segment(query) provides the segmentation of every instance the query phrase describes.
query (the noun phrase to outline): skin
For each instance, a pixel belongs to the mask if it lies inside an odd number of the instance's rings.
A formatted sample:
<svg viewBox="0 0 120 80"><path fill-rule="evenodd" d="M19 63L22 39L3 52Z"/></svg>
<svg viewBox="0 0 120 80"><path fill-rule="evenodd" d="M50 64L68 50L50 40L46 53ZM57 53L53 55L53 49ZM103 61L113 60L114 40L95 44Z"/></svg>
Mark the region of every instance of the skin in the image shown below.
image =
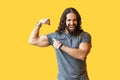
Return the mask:
<svg viewBox="0 0 120 80"><path fill-rule="evenodd" d="M30 36L30 38L28 42L30 44L35 45L41 47L46 47L50 45L48 41L47 35L42 34L44 35L39 35L39 31L43 23L44 24L50 25L50 19L46 18L47 19L41 19L38 23L37 25L33 30ZM61 49L62 50L68 54L69 55L77 59L81 60L85 60L87 56L90 51L91 48L90 44L86 43L80 43L79 46L78 50L77 48L71 48L67 46L66 47L63 43L63 47L62 45ZM66 16L66 26L69 28L67 29L68 28L65 29L65 33L69 34L68 29L72 32L73 31L75 30L75 26L77 25L77 18L75 14L73 13L68 13ZM53 39L53 44L54 48L58 49L59 47L62 43L60 41L54 40Z"/></svg>
<svg viewBox="0 0 120 80"><path fill-rule="evenodd" d="M71 32L73 32L75 29L76 24L77 26L77 18L75 14L74 13L70 13L66 15L67 19L66 17L66 25L70 31ZM68 30L65 30L66 33L69 33Z"/></svg>

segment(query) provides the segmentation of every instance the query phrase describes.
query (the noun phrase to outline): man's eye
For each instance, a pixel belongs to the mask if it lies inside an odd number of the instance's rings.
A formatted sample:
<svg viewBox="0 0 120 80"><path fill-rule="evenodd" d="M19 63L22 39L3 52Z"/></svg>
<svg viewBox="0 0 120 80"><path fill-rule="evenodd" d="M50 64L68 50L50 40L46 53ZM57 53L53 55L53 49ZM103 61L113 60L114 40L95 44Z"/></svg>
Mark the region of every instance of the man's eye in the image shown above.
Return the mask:
<svg viewBox="0 0 120 80"><path fill-rule="evenodd" d="M75 18L73 21L77 21Z"/></svg>
<svg viewBox="0 0 120 80"><path fill-rule="evenodd" d="M67 21L71 21L69 18Z"/></svg>

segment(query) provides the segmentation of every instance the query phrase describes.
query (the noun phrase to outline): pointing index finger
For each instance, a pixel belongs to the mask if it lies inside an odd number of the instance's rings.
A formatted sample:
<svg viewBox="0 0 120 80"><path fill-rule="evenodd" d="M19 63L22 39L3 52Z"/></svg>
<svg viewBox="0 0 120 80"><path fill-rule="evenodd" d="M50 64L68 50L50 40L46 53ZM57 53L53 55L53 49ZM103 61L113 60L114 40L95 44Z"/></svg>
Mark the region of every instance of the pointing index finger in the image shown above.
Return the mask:
<svg viewBox="0 0 120 80"><path fill-rule="evenodd" d="M56 41L56 39L51 39L54 41Z"/></svg>

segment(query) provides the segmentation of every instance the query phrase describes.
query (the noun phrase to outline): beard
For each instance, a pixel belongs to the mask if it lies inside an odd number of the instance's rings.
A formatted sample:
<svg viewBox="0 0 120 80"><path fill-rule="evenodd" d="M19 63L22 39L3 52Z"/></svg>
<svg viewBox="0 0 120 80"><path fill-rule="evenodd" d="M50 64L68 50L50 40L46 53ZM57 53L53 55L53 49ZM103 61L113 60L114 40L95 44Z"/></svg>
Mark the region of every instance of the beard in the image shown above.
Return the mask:
<svg viewBox="0 0 120 80"><path fill-rule="evenodd" d="M70 30L70 26L71 26L69 23L68 26L66 26L67 29L69 34L72 35L76 35L76 29L77 25L76 24L71 25L74 26L75 26L74 30Z"/></svg>

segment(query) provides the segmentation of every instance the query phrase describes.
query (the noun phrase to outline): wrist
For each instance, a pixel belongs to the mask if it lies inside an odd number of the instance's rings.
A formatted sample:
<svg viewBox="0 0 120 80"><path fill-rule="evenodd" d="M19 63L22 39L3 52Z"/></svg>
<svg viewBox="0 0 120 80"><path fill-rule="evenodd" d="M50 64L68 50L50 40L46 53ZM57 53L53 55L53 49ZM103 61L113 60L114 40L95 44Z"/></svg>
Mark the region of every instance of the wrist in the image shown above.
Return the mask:
<svg viewBox="0 0 120 80"><path fill-rule="evenodd" d="M62 43L59 47L60 50L63 45Z"/></svg>
<svg viewBox="0 0 120 80"><path fill-rule="evenodd" d="M39 21L36 25L37 27L41 27L42 23L40 22Z"/></svg>

